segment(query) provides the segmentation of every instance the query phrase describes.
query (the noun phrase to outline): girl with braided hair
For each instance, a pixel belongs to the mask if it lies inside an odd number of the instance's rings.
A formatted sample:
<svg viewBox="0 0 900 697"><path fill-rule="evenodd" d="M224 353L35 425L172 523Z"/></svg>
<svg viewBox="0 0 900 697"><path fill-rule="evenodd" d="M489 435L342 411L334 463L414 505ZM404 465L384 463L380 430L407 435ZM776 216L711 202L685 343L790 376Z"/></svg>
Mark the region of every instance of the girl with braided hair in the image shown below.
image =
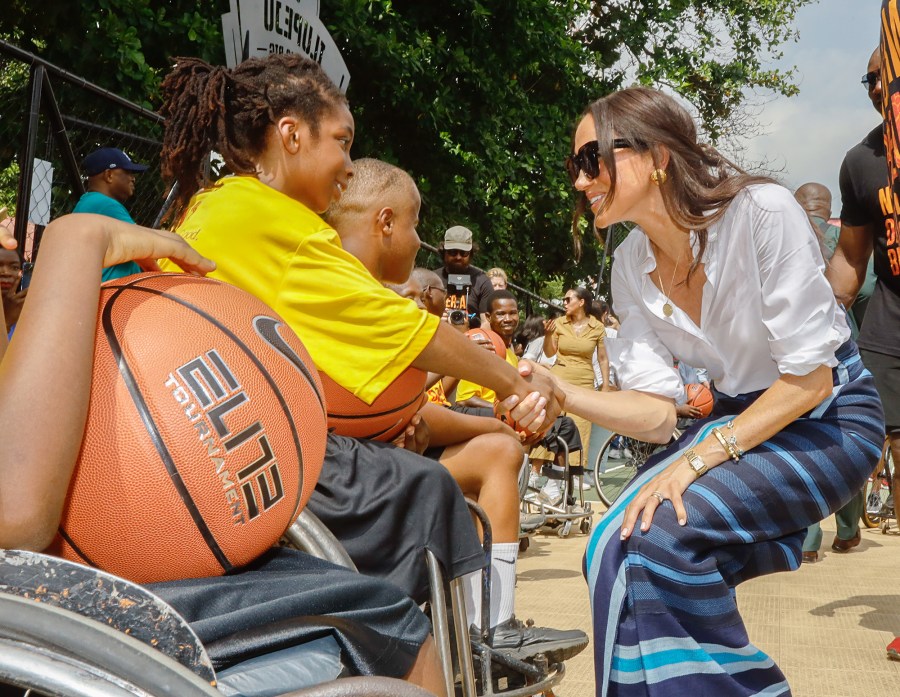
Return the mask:
<svg viewBox="0 0 900 697"><path fill-rule="evenodd" d="M637 225L615 252L611 288L620 330L608 347L621 391L600 393L564 384L566 409L614 431L645 441L668 443L675 424L675 402L685 388L672 366L674 358L707 370L718 395L714 411L645 463L592 532L585 559L593 611L597 694L602 696L789 695L791 690L776 663L751 643L736 604L736 584L763 574L799 568L806 527L840 508L861 488L878 459L883 439L883 412L870 374L863 367L843 314L824 275L824 264L806 214L788 191L769 180L744 173L710 147L699 144L693 118L670 95L636 86L592 102L578 122L567 167L579 199L579 213L590 207L596 229L627 220Z"/></svg>
<svg viewBox="0 0 900 697"><path fill-rule="evenodd" d="M319 216L342 195L354 171L349 155L355 127L346 99L316 63L300 55L283 54L250 59L231 69L214 67L198 59L178 59L163 83L164 106L160 112L167 118L162 157L163 174L178 181L177 232L218 265L213 277L249 291L279 313L303 341L318 370L369 405L409 367L470 379L518 400L513 416L536 430L560 410L551 380L541 377L532 384L501 359L493 357L450 327L384 287L341 243L336 231ZM308 506L340 540L361 573L390 581L420 603L428 596L428 576L424 549L431 549L452 579L480 569L485 558L464 498L452 476L439 463L390 444L329 434L323 470ZM419 210L417 204L381 210L385 244L402 245L405 231L416 224ZM204 160L212 150L220 154L231 174L212 184L203 180ZM414 654L425 640L416 623L413 634L400 633Z"/></svg>
<svg viewBox="0 0 900 697"><path fill-rule="evenodd" d="M282 54L265 58L252 58L231 69L210 65L197 58L175 58L175 67L163 81L164 104L160 112L167 120L162 152L162 176L179 184L174 210L182 209L193 194L203 187L204 163L212 150L221 154L229 171L237 175L259 176L260 181L306 205L313 211L322 213L345 185L352 171L349 155L354 125L345 97L315 62L296 54ZM303 169L291 169L274 180L275 163L264 161L272 138L283 138L289 153L301 155L295 165Z"/></svg>

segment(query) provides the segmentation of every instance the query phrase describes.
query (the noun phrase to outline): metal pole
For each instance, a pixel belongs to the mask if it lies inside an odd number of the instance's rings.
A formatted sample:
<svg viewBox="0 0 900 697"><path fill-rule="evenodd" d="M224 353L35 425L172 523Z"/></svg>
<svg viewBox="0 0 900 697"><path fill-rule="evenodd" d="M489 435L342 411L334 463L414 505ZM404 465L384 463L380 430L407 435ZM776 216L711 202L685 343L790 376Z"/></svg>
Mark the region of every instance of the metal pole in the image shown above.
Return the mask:
<svg viewBox="0 0 900 697"><path fill-rule="evenodd" d="M433 631L436 649L441 666L445 685L445 690L448 697L454 694L454 677L449 632L449 624L447 610L447 602L444 587L444 578L440 564L433 552L428 549L425 550L431 596ZM465 625L461 627L457 623L455 631L462 631L468 640L468 631Z"/></svg>
<svg viewBox="0 0 900 697"><path fill-rule="evenodd" d="M31 98L27 115L23 146L20 156L19 168L20 172L15 221L15 235L20 250L24 250L27 232L27 226L30 209L31 194L37 133L39 122L42 88L45 75L45 71L42 65L32 65L29 79Z"/></svg>
<svg viewBox="0 0 900 697"><path fill-rule="evenodd" d="M44 71L42 83L43 87L42 102L52 124L52 135L61 154L64 167L72 184L74 198L79 198L85 191L78 164L71 146L63 119L48 76Z"/></svg>
<svg viewBox="0 0 900 697"><path fill-rule="evenodd" d="M153 223L152 228L158 230L163 219L171 207L177 194L179 186L177 180L172 186L167 195L162 207Z"/></svg>

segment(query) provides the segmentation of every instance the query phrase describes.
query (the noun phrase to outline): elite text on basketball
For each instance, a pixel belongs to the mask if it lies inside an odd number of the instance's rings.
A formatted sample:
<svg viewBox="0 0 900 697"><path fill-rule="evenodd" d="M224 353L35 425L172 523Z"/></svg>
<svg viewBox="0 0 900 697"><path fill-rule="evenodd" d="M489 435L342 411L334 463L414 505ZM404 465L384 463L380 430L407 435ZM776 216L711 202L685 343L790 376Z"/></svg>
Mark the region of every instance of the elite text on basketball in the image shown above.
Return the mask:
<svg viewBox="0 0 900 697"><path fill-rule="evenodd" d="M235 524L243 524L271 508L285 496L279 468L263 424L258 419L241 428L242 405L250 403L248 396L217 351L210 350L186 363L168 375L165 385L181 408L188 421L196 431L199 443L204 446L215 476L218 480Z"/></svg>

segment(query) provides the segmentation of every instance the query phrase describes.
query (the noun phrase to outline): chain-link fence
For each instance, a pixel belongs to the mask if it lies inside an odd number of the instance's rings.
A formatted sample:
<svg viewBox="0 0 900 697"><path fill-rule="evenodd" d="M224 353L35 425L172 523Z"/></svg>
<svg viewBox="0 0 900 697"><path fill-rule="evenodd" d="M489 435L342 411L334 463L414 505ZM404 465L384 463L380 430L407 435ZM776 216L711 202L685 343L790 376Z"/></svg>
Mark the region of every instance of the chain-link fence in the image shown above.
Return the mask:
<svg viewBox="0 0 900 697"><path fill-rule="evenodd" d="M99 147L116 147L126 152L134 161L149 166L147 172L138 176L134 196L125 204L137 223L153 225L162 206L166 192L159 170L163 119L159 115L119 97L5 42L0 40L0 206L6 206L10 215L15 217L16 233L27 261L33 261L39 246L40 235L46 222L71 211L85 187L79 168L84 157Z"/></svg>

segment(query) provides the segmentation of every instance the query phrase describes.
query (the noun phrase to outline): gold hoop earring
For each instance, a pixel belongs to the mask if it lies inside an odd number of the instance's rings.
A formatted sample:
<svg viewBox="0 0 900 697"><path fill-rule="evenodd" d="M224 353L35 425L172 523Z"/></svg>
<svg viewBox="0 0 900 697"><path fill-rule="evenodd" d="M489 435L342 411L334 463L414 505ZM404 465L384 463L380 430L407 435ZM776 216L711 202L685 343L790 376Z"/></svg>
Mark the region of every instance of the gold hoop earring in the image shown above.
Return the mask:
<svg viewBox="0 0 900 697"><path fill-rule="evenodd" d="M666 171L658 168L652 171L650 175L650 179L655 185L660 186L666 183L668 177Z"/></svg>

